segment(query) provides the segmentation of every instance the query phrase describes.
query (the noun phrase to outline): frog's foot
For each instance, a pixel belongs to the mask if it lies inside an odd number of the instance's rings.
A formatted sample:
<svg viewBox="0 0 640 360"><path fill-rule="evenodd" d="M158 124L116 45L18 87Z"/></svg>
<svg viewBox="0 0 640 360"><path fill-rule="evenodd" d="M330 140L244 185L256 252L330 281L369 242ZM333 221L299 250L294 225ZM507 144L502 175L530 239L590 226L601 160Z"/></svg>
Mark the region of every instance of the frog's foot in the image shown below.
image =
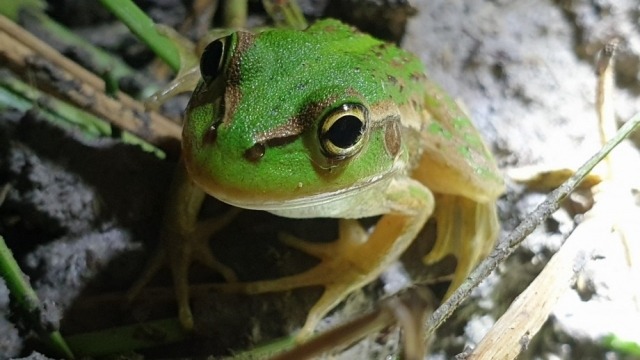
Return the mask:
<svg viewBox="0 0 640 360"><path fill-rule="evenodd" d="M273 280L215 285L216 290L231 292L240 292L250 294L285 291L307 286L324 286L325 290L320 298L310 310L305 324L298 334L296 339L303 341L311 335L319 321L351 292L363 286L377 277L377 272L371 273L371 269L361 267L361 248L366 247L368 234L356 220L344 219L340 220L339 237L337 241L330 243L312 243L287 235L281 235L281 241L290 246L320 259L320 264L302 273Z"/></svg>
<svg viewBox="0 0 640 360"><path fill-rule="evenodd" d="M193 329L193 318L189 304L189 292L188 271L192 262L198 262L221 274L226 281L233 282L237 281L237 277L234 271L216 259L209 246L209 240L212 235L230 223L241 210L235 207L224 215L197 223L192 231L168 231L163 234L163 244L151 259L144 272L131 288L126 296L130 303L142 290L159 270L168 263L171 269L181 324L187 329Z"/></svg>
<svg viewBox="0 0 640 360"><path fill-rule="evenodd" d="M198 223L193 231L186 237L184 241L180 241L179 246L166 246L171 249L168 258L171 269L180 322L185 329L191 329L195 326L189 302L189 283L188 276L189 268L192 262L196 261L210 268L214 271L220 273L227 281L232 282L237 281L237 277L234 271L230 268L218 261L211 251L209 244L210 236L225 226L233 220L240 210L235 208L221 217L211 219Z"/></svg>
<svg viewBox="0 0 640 360"><path fill-rule="evenodd" d="M481 203L460 196L439 194L436 198L437 205L433 215L436 221L437 231L435 246L424 258L424 262L428 265L433 264L452 254L458 262L445 298L449 297L459 286L476 266L493 248L499 230L495 202Z"/></svg>
<svg viewBox="0 0 640 360"><path fill-rule="evenodd" d="M297 336L297 341L303 341L312 334L318 322L334 307L353 291L361 288L375 279L407 249L432 212L434 200L430 191L417 181L407 178L398 178L389 183L382 196L382 201L388 206L377 210L386 214L377 222L373 232L369 235L355 219L341 219L339 223L339 240L328 244L312 244L290 237L283 240L289 245L320 258L320 264L302 273L278 279L236 284L226 284L211 287L223 291L251 293L250 294L291 290L295 288L322 285L325 289L323 294L310 310L305 323ZM356 206L361 208L355 213L360 214L367 206L366 201L379 203L381 199L367 193Z"/></svg>

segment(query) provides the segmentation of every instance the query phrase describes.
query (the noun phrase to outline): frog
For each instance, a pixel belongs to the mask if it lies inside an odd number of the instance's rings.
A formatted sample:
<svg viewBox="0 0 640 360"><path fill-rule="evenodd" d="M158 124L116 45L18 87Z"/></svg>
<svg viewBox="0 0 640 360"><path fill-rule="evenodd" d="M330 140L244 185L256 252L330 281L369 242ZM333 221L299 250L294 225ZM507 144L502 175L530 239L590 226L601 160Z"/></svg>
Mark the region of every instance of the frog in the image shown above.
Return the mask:
<svg viewBox="0 0 640 360"><path fill-rule="evenodd" d="M284 291L311 286L323 286L323 293L311 308L297 338L305 339L312 335L320 320L350 294L370 283L403 254L430 218L436 222L436 241L431 251L424 255L423 262L430 266L452 255L458 262L448 290L455 289L493 246L499 230L496 203L505 186L493 156L474 125L454 99L428 78L422 62L414 55L393 44L381 41L335 19L321 19L304 30L278 28L257 32L235 30L208 43L202 53L196 71L189 71L191 84L197 81L186 110L182 139L182 156L170 193L161 240L165 245L135 288L139 290L163 260L170 262L181 323L191 329L194 322L189 305L188 266L196 260L221 273L228 282L216 286L222 291L235 291L251 294ZM209 236L231 222L237 211L199 223L196 217L206 194L239 209L263 210L287 218L337 218L339 223L338 239L329 243L314 243L290 237L283 239L287 245L318 258L321 262L307 271L275 279L240 282L232 269L217 259L208 246ZM379 217L372 231L367 231L357 219Z"/></svg>

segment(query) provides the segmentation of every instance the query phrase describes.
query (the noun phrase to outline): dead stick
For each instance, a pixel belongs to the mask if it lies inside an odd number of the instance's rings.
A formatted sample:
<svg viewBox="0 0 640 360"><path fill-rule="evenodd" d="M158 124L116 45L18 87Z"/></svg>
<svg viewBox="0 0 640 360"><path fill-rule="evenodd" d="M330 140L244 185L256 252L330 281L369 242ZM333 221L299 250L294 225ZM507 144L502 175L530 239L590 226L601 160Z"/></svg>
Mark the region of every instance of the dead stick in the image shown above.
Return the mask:
<svg viewBox="0 0 640 360"><path fill-rule="evenodd" d="M106 95L104 81L64 56L5 17L0 16L0 60L28 81L34 82L41 88L57 97L73 103L79 107L107 120L113 124L138 136L149 142L170 152L177 152L177 143L181 138L180 126L156 112L147 111L143 104L120 92L113 97Z"/></svg>

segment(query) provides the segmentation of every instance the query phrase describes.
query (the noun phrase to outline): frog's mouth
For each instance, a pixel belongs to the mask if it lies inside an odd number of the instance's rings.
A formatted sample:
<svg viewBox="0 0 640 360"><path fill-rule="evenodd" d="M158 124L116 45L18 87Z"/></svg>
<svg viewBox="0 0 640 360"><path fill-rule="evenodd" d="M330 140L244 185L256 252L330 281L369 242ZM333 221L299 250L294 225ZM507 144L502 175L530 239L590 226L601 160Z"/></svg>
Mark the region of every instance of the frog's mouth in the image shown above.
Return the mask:
<svg viewBox="0 0 640 360"><path fill-rule="evenodd" d="M394 171L385 174L376 176L356 183L349 187L328 192L296 196L294 191L288 196L275 196L271 194L263 194L237 189L231 189L206 181L202 184L195 175L194 181L210 195L221 201L234 206L246 209L267 211L281 216L294 218L331 217L347 217L350 213L358 214L357 218L378 215L382 212L376 208L364 209L360 206L362 202L359 198L366 199L374 198L378 201L393 178Z"/></svg>

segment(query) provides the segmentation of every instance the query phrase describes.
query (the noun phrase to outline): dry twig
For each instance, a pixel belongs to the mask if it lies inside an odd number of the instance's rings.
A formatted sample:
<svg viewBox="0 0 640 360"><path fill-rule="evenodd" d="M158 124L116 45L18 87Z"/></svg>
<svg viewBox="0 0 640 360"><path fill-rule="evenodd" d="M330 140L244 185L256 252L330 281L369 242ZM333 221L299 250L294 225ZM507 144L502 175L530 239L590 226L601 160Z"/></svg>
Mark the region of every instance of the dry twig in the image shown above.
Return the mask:
<svg viewBox="0 0 640 360"><path fill-rule="evenodd" d="M73 103L79 107L107 120L120 128L130 132L167 151L176 153L181 135L181 129L179 125L157 113L147 111L143 104L120 92L111 97L106 94L104 81L68 59L54 49L3 16L0 16L0 60L28 81L35 82L37 86L57 97Z"/></svg>

